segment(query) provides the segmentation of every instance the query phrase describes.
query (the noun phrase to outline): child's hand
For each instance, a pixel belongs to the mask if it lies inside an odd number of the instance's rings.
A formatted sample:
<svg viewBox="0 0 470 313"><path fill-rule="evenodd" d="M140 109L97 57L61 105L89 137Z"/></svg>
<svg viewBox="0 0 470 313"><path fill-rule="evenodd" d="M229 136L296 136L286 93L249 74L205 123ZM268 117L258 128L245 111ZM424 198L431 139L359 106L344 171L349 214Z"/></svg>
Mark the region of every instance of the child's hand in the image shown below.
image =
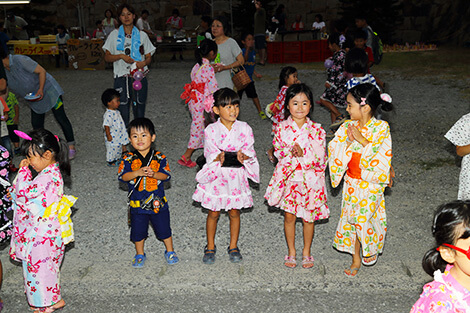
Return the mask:
<svg viewBox="0 0 470 313"><path fill-rule="evenodd" d="M329 83L325 83L325 88L331 88L331 85Z"/></svg>
<svg viewBox="0 0 470 313"><path fill-rule="evenodd" d="M292 153L294 157L303 157L304 153L303 155L303 151L302 149L298 143L297 144L296 142L291 150Z"/></svg>
<svg viewBox="0 0 470 313"><path fill-rule="evenodd" d="M23 159L20 163L19 165L20 169L22 167L26 167L30 165L30 163L28 159Z"/></svg>
<svg viewBox="0 0 470 313"><path fill-rule="evenodd" d="M224 162L224 152L221 152L214 160L214 162L220 162L222 165Z"/></svg>
<svg viewBox="0 0 470 313"><path fill-rule="evenodd" d="M244 161L249 159L251 158L246 155L240 150L237 153L237 160L242 164L244 164Z"/></svg>
<svg viewBox="0 0 470 313"><path fill-rule="evenodd" d="M395 172L393 168L393 166L391 166L390 169L390 181L388 185L387 185L390 189L393 185L393 179L395 176Z"/></svg>
<svg viewBox="0 0 470 313"><path fill-rule="evenodd" d="M4 111L6 112L3 112L3 114L0 119L2 120L0 121L6 121L8 118L8 112Z"/></svg>
<svg viewBox="0 0 470 313"><path fill-rule="evenodd" d="M107 134L107 139L110 143L113 139L112 136L109 134Z"/></svg>
<svg viewBox="0 0 470 313"><path fill-rule="evenodd" d="M363 136L358 128L352 125L348 125L347 134L348 134L348 138L352 141L356 140L357 141L362 144L364 143L368 143L368 140Z"/></svg>
<svg viewBox="0 0 470 313"><path fill-rule="evenodd" d="M154 172L151 168L146 166L147 167L143 167L138 171L140 171L139 176L149 177L153 177L154 176Z"/></svg>

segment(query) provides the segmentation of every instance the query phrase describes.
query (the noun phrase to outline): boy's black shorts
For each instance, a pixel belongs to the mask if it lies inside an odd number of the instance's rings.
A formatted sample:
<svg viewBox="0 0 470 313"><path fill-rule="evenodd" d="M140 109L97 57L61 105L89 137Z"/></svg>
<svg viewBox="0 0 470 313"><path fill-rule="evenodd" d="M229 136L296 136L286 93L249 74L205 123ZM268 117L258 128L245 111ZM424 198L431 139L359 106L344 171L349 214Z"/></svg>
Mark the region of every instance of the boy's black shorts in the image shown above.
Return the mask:
<svg viewBox="0 0 470 313"><path fill-rule="evenodd" d="M252 99L254 98L258 98L258 96L256 92L255 86L253 81L252 81L245 87L246 88L238 92L238 94L240 98L241 99L244 92L246 92L247 97Z"/></svg>

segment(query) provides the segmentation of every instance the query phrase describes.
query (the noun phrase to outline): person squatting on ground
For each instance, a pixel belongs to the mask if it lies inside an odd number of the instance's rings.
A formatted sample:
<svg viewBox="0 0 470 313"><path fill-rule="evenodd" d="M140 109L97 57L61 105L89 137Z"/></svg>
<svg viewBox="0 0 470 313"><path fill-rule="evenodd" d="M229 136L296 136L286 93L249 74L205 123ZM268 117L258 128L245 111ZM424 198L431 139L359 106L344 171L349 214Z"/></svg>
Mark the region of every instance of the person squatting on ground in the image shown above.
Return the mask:
<svg viewBox="0 0 470 313"><path fill-rule="evenodd" d="M298 73L296 68L288 66L281 69L279 80L279 92L274 102L267 106L266 112L272 121L272 129L271 134L274 135L276 131L277 125L285 119L284 115L285 113L285 104L286 90L292 85L302 83L298 79ZM271 147L266 153L271 163L275 165L276 159L274 153L274 147Z"/></svg>
<svg viewBox="0 0 470 313"><path fill-rule="evenodd" d="M107 165L111 167L119 165L123 153L127 151L127 146L129 143L129 139L124 122L119 111L117 110L120 104L120 93L114 89L106 89L101 96L102 103L107 109L103 116L103 125L106 153L106 157Z"/></svg>
<svg viewBox="0 0 470 313"><path fill-rule="evenodd" d="M255 71L255 65L256 53L254 47L254 36L250 33L243 33L241 39L241 41L244 46L242 49L242 53L244 58L245 63L244 65L246 72L250 78L251 81L244 89L237 91L241 101L244 92L246 92L248 98L251 98L257 109L259 117L263 120L267 118L265 114L261 108L259 99L256 91L255 86L253 79L253 74L258 78L262 78L262 75Z"/></svg>
<svg viewBox="0 0 470 313"><path fill-rule="evenodd" d="M192 198L195 202L200 202L201 206L209 210L206 223L207 244L204 249L203 263L208 264L214 264L216 252L215 237L220 211L227 211L230 219L230 243L227 250L230 262L239 262L243 259L237 244L240 230L240 209L253 207L253 201L248 178L257 183L260 181L259 172L259 165L254 148L254 136L251 128L246 122L238 121L240 99L236 92L228 88L222 88L215 92L213 112L220 117L216 122L207 126L205 130L204 155L206 159L206 163L196 176L197 186Z"/></svg>
<svg viewBox="0 0 470 313"><path fill-rule="evenodd" d="M118 177L120 181L127 183L129 190L128 194L131 220L130 225L131 229L130 240L135 243L136 254L132 262L133 268L141 268L145 265L146 256L144 249L144 244L148 234L149 222L152 224L156 237L164 242L165 248L164 256L169 265L177 264L179 260L173 249L172 235L168 202L165 196L164 183L170 179L170 168L165 155L151 147L156 138L154 124L148 118L137 118L130 123L128 129L129 138L134 151L124 153L120 164Z"/></svg>
<svg viewBox="0 0 470 313"><path fill-rule="evenodd" d="M204 148L204 130L205 126L204 111L211 112L213 101L213 94L218 88L217 82L215 76L214 68L209 63L214 60L217 55L217 44L213 41L209 39L204 39L200 44L195 51L195 55L197 62L194 66L191 72L191 83L184 86L185 91L181 94L181 98L185 99L192 117L192 121L190 131L190 139L188 143L188 148L178 161L178 164L191 168L196 166L195 162L191 160L192 155L196 149Z"/></svg>
<svg viewBox="0 0 470 313"><path fill-rule="evenodd" d="M325 106L330 112L332 127L338 126L346 120L345 116L341 114L338 108L342 109L346 107L346 93L347 95L346 87L347 77L345 74L345 63L346 53L342 47L343 43L345 42L346 38L338 33L332 33L328 39L328 44L329 48L333 53L332 59L333 63L327 70L327 80L325 84L325 91L321 96L318 104Z"/></svg>
<svg viewBox="0 0 470 313"><path fill-rule="evenodd" d="M278 124L273 144L278 162L265 194L269 205L281 208L284 212L284 230L289 253L285 257L285 266L292 268L296 267L295 230L296 219L301 217L303 224L304 245L302 253L302 268L311 268L314 264L314 259L311 255L311 246L313 239L315 221L328 218L329 214L325 185L325 170L327 165L325 132L320 125L310 120L308 116L313 109L313 98L311 90L304 84L294 84L286 90L286 98L285 115L287 119Z"/></svg>
<svg viewBox="0 0 470 313"><path fill-rule="evenodd" d="M118 14L121 25L118 29L113 30L108 36L106 41L103 46L105 53L105 61L113 63L114 85L114 89L118 90L120 94L120 103L119 110L127 128L130 118L130 106L132 109L134 118L144 117L148 90L148 82L145 76L148 72L148 66L151 62L151 57L156 49L151 43L147 34L134 26L135 14L134 8L128 4L123 4L118 9ZM134 84L136 81L132 75L134 71L142 71L144 77L140 81L140 89L135 89Z"/></svg>
<svg viewBox="0 0 470 313"><path fill-rule="evenodd" d="M463 157L461 167L459 181L458 200L470 200L470 112L460 118L451 128L445 135L445 138L449 140L452 144L456 145L456 152L458 156Z"/></svg>
<svg viewBox="0 0 470 313"><path fill-rule="evenodd" d="M410 313L425 313L430 312L441 313L470 312L470 201L457 200L440 206L434 214L432 229L432 234L435 239L435 245L423 257L422 264L424 271L429 275L434 277L434 281L424 285L422 293L417 301L413 306Z"/></svg>
<svg viewBox="0 0 470 313"><path fill-rule="evenodd" d="M340 126L328 147L329 157L329 167L332 186L336 189L344 176L342 211L334 239L333 247L340 251L352 254L352 264L344 271L347 276L355 276L358 272L361 265L361 253L363 265L370 266L377 262L378 254L382 253L387 229L384 195L384 190L390 180L390 171L392 155L392 143L389 126L387 122L375 119L374 115L379 107L384 111L390 111L392 107L391 103L382 100L378 90L373 84L361 84L351 89L347 96L347 110L352 118Z"/></svg>
<svg viewBox="0 0 470 313"><path fill-rule="evenodd" d="M36 129L27 134L17 131L20 136L24 139L21 145L21 153L27 157L20 162L20 169L13 185L11 195L13 200L14 216L13 222L14 228L14 234L11 239L10 256L13 260L21 261L23 266L24 288L29 305L36 313L43 312L52 312L66 305L61 295L60 274L60 267L63 259L65 245L74 240L72 224L70 217L71 209L77 198L63 194L63 174L70 176L70 167L67 144L49 131L44 129ZM30 168L39 174L33 178Z"/></svg>

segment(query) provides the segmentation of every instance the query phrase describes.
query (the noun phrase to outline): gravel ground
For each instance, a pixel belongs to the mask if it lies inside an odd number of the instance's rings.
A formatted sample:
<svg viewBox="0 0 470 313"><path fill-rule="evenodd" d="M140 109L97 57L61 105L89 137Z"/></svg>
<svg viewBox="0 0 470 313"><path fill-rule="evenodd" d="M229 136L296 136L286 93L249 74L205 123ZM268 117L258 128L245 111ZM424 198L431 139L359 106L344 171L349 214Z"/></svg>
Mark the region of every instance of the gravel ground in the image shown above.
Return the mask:
<svg viewBox="0 0 470 313"><path fill-rule="evenodd" d="M67 250L62 267L62 292L67 305L62 312L153 312L157 311L184 312L297 311L306 312L408 312L420 294L423 284L431 279L421 268L421 258L432 243L430 231L432 213L438 204L455 199L457 194L459 166L453 148L443 136L453 123L470 109L468 102L450 81L405 79L396 72L376 72L389 86L396 110L386 117L391 124L394 154L393 165L397 174L394 187L386 198L389 228L384 253L374 267L361 269L357 277L350 279L341 272L350 264L350 256L336 251L331 246L340 211L341 192L330 188L329 201L331 216L329 220L316 226L312 252L315 259L315 267L310 270L285 268L282 264L286 249L283 232L283 217L279 211L268 210L263 195L274 169L264 154L270 144L270 123L259 119L251 100L243 98L240 117L253 127L261 170L261 183L258 189L253 189L255 208L243 212L239 245L244 257L242 264L231 264L225 251L229 241L228 216L221 216L216 239L219 248L216 263L208 267L201 262L205 240L205 211L192 203L191 196L194 190L196 170L181 167L176 162L185 150L189 136L190 114L179 98L184 83L188 82L192 62L153 64L149 77L149 96L146 115L156 124L157 136L156 147L168 156L173 176L166 192L169 200L175 249L181 261L177 266L167 266L163 256L164 246L152 233L146 244L147 261L144 269L132 269L130 263L135 251L127 233L126 192L119 189L115 169L106 166L104 141L101 128L104 109L100 101L101 92L113 84L111 70L93 72L61 70L51 72L65 91L65 107L75 129L78 153L72 164L72 182L66 192L79 197L74 215L75 243ZM23 292L21 266L8 260L7 248L0 255L4 268L2 295L6 312L26 312L28 308ZM280 65L269 65L256 69L265 76L255 83L261 103L265 105L276 98ZM304 69L299 71L299 79L311 86L317 98L323 91L325 72ZM314 120L329 127L329 112L315 105ZM23 101L21 105L20 129L30 129L29 109ZM46 128L64 137L50 112L46 118ZM296 244L302 246L301 223L298 223Z"/></svg>

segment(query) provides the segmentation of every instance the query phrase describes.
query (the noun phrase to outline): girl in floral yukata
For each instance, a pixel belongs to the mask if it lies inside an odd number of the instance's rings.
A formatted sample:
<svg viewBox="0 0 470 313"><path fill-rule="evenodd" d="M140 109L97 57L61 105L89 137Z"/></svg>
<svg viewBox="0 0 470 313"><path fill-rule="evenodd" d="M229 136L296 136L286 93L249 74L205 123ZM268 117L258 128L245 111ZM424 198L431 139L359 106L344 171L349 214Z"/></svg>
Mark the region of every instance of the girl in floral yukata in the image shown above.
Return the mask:
<svg viewBox="0 0 470 313"><path fill-rule="evenodd" d="M214 102L213 112L220 117L216 122L207 126L205 132L204 155L207 161L196 177L198 184L192 198L205 208L209 210L206 223L207 244L204 249L203 263L208 264L214 264L216 251L215 237L218 220L222 210L227 211L230 219L230 243L228 248L229 260L234 263L242 261L242 256L237 244L240 230L240 209L253 207L253 200L249 185L248 178L259 184L259 165L254 148L254 139L252 129L247 123L237 120L240 100L236 92L228 88L223 88L214 93Z"/></svg>
<svg viewBox="0 0 470 313"><path fill-rule="evenodd" d="M435 246L426 253L422 262L423 268L429 275L434 277L435 280L425 285L419 299L412 308L410 313L459 313L470 312L470 200L458 200L443 205L438 208L434 216L432 230L432 234L435 239Z"/></svg>
<svg viewBox="0 0 470 313"><path fill-rule="evenodd" d="M192 116L192 122L190 132L190 138L186 152L182 156L180 160L178 160L178 164L191 168L196 166L195 162L190 159L196 149L204 148L204 111L211 112L213 101L213 94L218 88L214 70L210 62L216 58L218 45L213 41L206 39L201 42L199 46L195 51L195 55L197 63L193 68L191 72L191 78L192 82L184 87L185 90L180 97L185 100L188 106Z"/></svg>
<svg viewBox="0 0 470 313"><path fill-rule="evenodd" d="M344 176L342 211L334 239L333 247L341 251L352 254L352 264L343 272L348 276L352 277L357 274L361 265L361 252L362 254L362 265L371 266L377 262L378 254L382 253L387 226L385 209L384 190L390 180L390 172L392 153L392 143L389 126L387 122L375 119L374 115L379 106L384 111L390 111L392 107L391 103L383 100L377 88L368 82L352 88L347 96L347 110L352 118L341 125L328 147L330 176L333 187L337 187Z"/></svg>
<svg viewBox="0 0 470 313"><path fill-rule="evenodd" d="M285 120L278 124L273 143L275 150L274 154L279 161L276 166L273 176L266 191L265 197L269 205L279 207L284 211L284 230L289 253L285 257L284 265L291 268L296 267L295 231L296 218L301 218L303 222L303 230L304 242L302 264L302 268L311 268L314 264L314 259L311 255L311 247L314 231L314 222L321 219L325 219L329 217L325 187L326 151L325 132L320 125L310 120L307 116L313 108L312 104L313 98L311 90L304 84L294 84L287 89L286 93Z"/></svg>
<svg viewBox="0 0 470 313"><path fill-rule="evenodd" d="M24 139L21 149L26 158L20 162L20 169L15 180L11 194L14 202L14 231L11 242L10 251L11 259L22 261L25 292L30 306L36 313L43 312L52 312L65 306L65 302L61 297L60 274L60 268L64 253L64 246L73 240L73 234L72 223L70 219L71 207L76 201L76 197L64 195L62 173L70 175L70 167L67 144L49 131L44 129L38 129L27 134L14 130L18 135ZM39 174L33 179L30 167Z"/></svg>

